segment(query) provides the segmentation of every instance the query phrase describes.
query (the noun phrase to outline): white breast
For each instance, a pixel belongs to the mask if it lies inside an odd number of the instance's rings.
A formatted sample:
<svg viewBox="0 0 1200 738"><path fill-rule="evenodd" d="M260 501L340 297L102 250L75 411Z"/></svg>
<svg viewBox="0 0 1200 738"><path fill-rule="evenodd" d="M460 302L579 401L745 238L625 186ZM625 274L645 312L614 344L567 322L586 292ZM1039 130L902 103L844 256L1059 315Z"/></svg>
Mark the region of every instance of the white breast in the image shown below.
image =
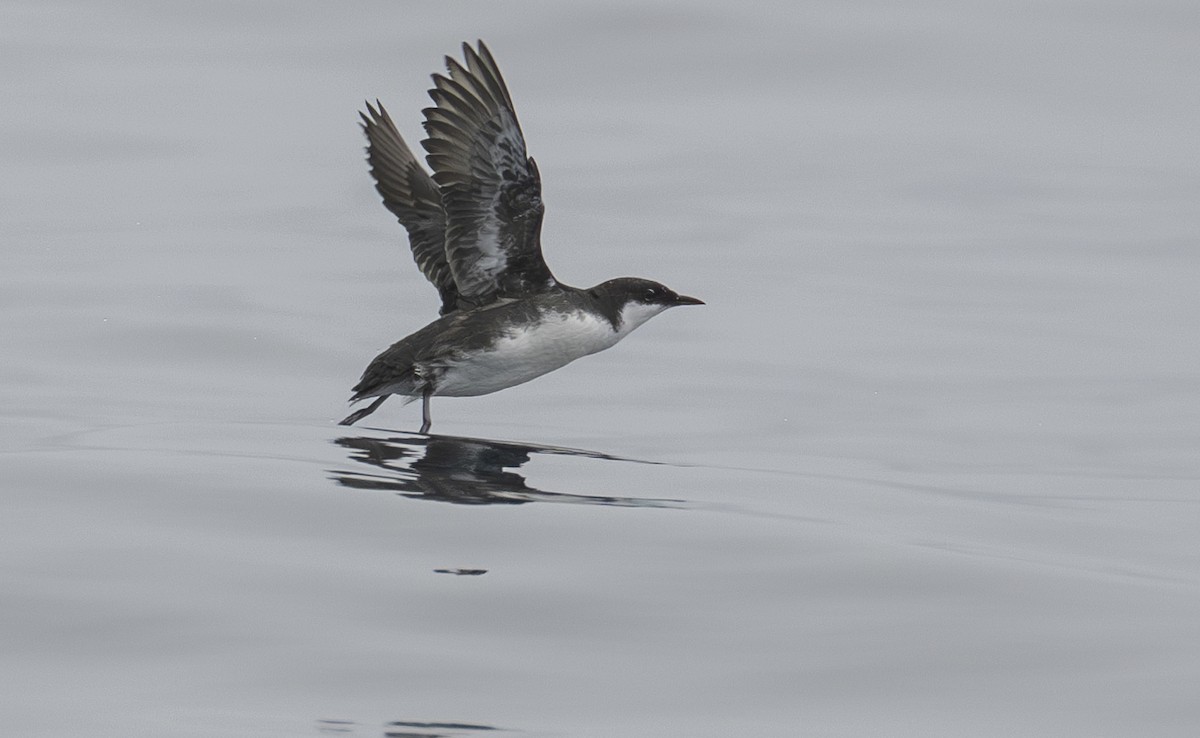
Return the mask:
<svg viewBox="0 0 1200 738"><path fill-rule="evenodd" d="M585 312L547 313L539 323L523 328L514 328L489 350L448 362L435 394L449 396L473 396L486 394L524 383L582 357L610 347L619 341L629 330L616 332L608 321Z"/></svg>

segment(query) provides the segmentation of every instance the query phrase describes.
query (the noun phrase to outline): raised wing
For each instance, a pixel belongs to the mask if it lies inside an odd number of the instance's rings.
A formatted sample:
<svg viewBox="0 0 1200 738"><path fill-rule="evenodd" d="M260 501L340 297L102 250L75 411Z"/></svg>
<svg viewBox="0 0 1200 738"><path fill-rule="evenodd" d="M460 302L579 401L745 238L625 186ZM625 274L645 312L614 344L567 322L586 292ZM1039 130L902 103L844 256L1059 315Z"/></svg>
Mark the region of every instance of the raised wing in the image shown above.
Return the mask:
<svg viewBox="0 0 1200 738"><path fill-rule="evenodd" d="M434 75L435 87L428 92L437 106L425 110L427 138L423 143L435 182L440 186L446 221L446 257L462 299L479 306L495 299L539 292L556 284L541 255L540 234L543 212L540 178L535 162L529 157L508 90L488 49L480 40L477 50L463 43L465 65L447 56L448 76Z"/></svg>
<svg viewBox="0 0 1200 738"><path fill-rule="evenodd" d="M446 222L438 187L407 146L387 112L377 100L375 107L367 103L367 113L360 113L364 131L368 139L367 156L370 170L385 206L407 230L414 259L421 271L438 290L442 303L440 313L444 315L458 308L458 289L446 258L445 243Z"/></svg>

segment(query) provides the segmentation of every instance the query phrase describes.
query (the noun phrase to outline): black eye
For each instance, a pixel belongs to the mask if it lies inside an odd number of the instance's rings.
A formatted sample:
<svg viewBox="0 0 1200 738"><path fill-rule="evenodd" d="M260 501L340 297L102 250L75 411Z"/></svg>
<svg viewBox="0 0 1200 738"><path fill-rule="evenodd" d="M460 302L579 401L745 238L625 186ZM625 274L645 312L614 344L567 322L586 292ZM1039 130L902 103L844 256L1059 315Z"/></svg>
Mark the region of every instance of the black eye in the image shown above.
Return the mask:
<svg viewBox="0 0 1200 738"><path fill-rule="evenodd" d="M657 301L661 296L661 292L658 288L650 287L652 288L647 288L644 294L644 299L649 302Z"/></svg>

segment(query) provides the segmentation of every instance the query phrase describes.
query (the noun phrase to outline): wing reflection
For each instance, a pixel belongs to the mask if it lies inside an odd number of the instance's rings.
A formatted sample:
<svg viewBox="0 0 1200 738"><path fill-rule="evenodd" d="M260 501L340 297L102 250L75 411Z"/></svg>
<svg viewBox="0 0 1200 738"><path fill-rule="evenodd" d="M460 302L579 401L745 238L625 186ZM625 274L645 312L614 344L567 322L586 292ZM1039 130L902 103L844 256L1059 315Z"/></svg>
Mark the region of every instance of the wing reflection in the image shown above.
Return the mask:
<svg viewBox="0 0 1200 738"><path fill-rule="evenodd" d="M445 436L414 435L387 438L343 437L335 440L336 444L350 450L350 459L378 470L331 470L332 477L338 484L355 489L393 491L409 498L464 504L521 504L534 501L635 507L684 507L684 501L633 497L582 495L540 490L527 485L524 476L515 471L531 460L532 455L563 455L632 463L646 463L585 450L529 445L505 441Z"/></svg>

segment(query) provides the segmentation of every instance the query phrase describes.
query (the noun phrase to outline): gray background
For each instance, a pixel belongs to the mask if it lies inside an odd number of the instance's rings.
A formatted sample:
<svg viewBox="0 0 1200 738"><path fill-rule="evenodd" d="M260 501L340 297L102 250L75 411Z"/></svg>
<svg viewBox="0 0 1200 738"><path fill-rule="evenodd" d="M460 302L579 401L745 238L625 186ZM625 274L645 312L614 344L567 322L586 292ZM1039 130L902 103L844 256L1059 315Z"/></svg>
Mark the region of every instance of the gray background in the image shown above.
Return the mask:
<svg viewBox="0 0 1200 738"><path fill-rule="evenodd" d="M1068 736L1193 735L1200 720L1200 376L1197 338L1200 272L1200 11L1194 2L563 3L37 2L0 4L0 239L0 726L11 736L455 735L598 736ZM336 428L349 388L375 352L436 316L436 294L419 276L367 176L355 111L378 96L415 144L429 75L462 40L487 39L505 73L545 185L547 259L562 281L586 286L620 274L655 278L709 303L658 317L616 348L521 387L483 398L435 401L436 432L586 449L657 464L534 450L498 504L447 504L415 464L423 447L409 436L420 410L388 402L363 428ZM361 450L398 456L382 468ZM434 572L486 568L480 577Z"/></svg>

